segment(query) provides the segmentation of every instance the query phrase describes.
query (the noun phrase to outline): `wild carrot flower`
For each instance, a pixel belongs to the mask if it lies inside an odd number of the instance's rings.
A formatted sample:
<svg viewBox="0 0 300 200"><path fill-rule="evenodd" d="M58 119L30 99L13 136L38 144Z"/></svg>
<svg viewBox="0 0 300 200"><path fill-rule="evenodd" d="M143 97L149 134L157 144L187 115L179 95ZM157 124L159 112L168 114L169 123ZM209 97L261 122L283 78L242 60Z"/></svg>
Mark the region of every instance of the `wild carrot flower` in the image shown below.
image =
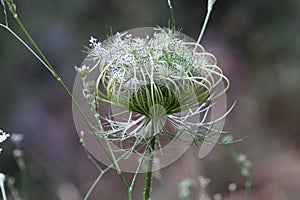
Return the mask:
<svg viewBox="0 0 300 200"><path fill-rule="evenodd" d="M138 34L133 31L117 33L101 43L92 36L89 41L91 46L87 50L88 55L82 67L75 67L83 82L83 94L95 116L101 123L95 129L99 136L113 142L119 142L130 141L130 145L125 146L133 151L142 145L149 146L151 138L158 138L156 147L163 147L161 141L179 139L183 142L202 141L214 134L223 131L213 128L214 123L222 119L226 114L217 119L209 120L210 112L214 105L213 100L223 94L229 87L229 81L223 74L222 70L218 67L216 58L211 54L205 51L201 45L177 31L167 28L148 28L145 33L141 33L141 29L137 29ZM101 103L107 104L114 108L109 110L107 115L101 113ZM225 81L225 87L221 90L216 90L217 85Z"/></svg>

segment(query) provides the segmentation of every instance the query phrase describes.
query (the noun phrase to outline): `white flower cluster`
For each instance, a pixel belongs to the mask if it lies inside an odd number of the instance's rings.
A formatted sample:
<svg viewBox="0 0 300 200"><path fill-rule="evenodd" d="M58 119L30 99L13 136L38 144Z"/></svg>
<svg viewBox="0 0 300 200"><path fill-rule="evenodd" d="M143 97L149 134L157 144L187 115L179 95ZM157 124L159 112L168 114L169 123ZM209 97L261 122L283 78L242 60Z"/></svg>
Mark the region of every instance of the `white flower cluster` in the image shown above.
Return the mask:
<svg viewBox="0 0 300 200"><path fill-rule="evenodd" d="M0 143L2 143L9 138L10 135L5 132L4 131L0 129ZM0 154L2 152L2 148L0 148Z"/></svg>
<svg viewBox="0 0 300 200"><path fill-rule="evenodd" d="M199 76L203 70L204 65L207 64L206 59L200 58L194 46L189 46L185 38L180 38L179 33L169 29L157 28L151 37L147 35L143 38L139 37L134 37L130 34L126 32L122 33L118 33L108 39L102 43L98 42L95 38L91 37L90 41L90 45L92 49L88 52L90 59L97 60L101 60L101 63L104 63L103 68L107 67L105 71L107 80L115 80L121 87L129 87L141 85L144 85L153 81L157 84L162 79L173 77L174 78L195 76Z"/></svg>
<svg viewBox="0 0 300 200"><path fill-rule="evenodd" d="M0 129L0 143L4 142L5 140L9 138L10 135L5 132L4 131Z"/></svg>

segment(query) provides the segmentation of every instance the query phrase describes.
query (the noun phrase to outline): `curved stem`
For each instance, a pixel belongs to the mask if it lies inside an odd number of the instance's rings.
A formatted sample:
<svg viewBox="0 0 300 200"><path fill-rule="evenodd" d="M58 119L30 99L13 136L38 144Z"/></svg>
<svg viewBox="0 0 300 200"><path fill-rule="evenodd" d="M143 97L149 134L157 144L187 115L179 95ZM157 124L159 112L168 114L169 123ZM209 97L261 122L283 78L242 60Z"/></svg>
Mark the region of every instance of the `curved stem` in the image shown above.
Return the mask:
<svg viewBox="0 0 300 200"><path fill-rule="evenodd" d="M208 22L211 12L213 8L213 6L216 1L217 0L208 0L207 8L207 12L204 23L201 30L200 34L198 38L197 42L199 45L202 38Z"/></svg>
<svg viewBox="0 0 300 200"><path fill-rule="evenodd" d="M198 38L197 42L199 45L202 38L206 28L208 21L210 16L211 10L208 10L206 15L205 20L202 27L201 31Z"/></svg>

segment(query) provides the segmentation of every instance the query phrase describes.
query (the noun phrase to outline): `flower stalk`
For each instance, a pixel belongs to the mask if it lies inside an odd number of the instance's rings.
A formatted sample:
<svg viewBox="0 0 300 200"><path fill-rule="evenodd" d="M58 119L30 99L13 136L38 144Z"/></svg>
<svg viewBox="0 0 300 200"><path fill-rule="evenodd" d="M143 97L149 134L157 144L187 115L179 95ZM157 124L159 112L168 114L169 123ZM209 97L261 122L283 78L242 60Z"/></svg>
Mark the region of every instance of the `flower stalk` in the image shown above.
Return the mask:
<svg viewBox="0 0 300 200"><path fill-rule="evenodd" d="M217 0L208 0L207 11L205 19L203 24L202 27L201 31L197 40L197 43L200 44L202 38L209 20L211 12L213 8L213 6L216 1Z"/></svg>

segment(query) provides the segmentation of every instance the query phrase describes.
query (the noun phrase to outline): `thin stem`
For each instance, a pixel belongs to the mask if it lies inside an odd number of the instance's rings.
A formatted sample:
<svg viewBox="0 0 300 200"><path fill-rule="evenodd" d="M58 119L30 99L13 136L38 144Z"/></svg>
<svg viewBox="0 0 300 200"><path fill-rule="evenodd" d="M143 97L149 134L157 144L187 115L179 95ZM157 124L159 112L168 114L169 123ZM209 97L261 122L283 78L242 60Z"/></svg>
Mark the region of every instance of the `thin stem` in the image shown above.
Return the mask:
<svg viewBox="0 0 300 200"><path fill-rule="evenodd" d="M23 24L18 16L16 16L15 19L22 30L25 34L27 38L28 38L30 42L36 50L41 57L45 62L49 68L50 72L54 75L55 79L56 77L57 79L58 75L50 63L40 49L31 36Z"/></svg>
<svg viewBox="0 0 300 200"><path fill-rule="evenodd" d="M155 145L155 135L151 140L151 145L149 149L149 153L150 155L148 161L147 171L146 178L145 191L144 196L144 200L149 200L150 198L151 189L152 179L152 173L153 161Z"/></svg>
<svg viewBox="0 0 300 200"><path fill-rule="evenodd" d="M91 194L92 192L95 188L99 182L100 180L109 168L104 169L106 170L101 171L99 175L96 179L92 185L89 189L84 198L84 200L87 200Z"/></svg>
<svg viewBox="0 0 300 200"><path fill-rule="evenodd" d="M107 151L105 150L107 149L103 147L103 149L106 153L110 160L113 164L113 165L116 169L117 173L121 179L125 186L127 190L129 190L129 186L122 172L119 167L117 160L113 152L113 150L110 143L107 139L108 138L104 138L105 142L106 146L107 145L110 155L111 156L109 156ZM103 131L104 131L103 127L99 118L97 118L98 124L102 132ZM99 113L98 109L98 105L96 101L95 109L93 109L95 115ZM85 84L84 80L83 83L84 84Z"/></svg>
<svg viewBox="0 0 300 200"><path fill-rule="evenodd" d="M139 163L139 164L133 178L128 191L128 200L132 200L132 193L133 187L135 183L137 176L142 165L144 161L144 158L146 151L145 151L141 160Z"/></svg>
<svg viewBox="0 0 300 200"><path fill-rule="evenodd" d="M4 181L0 183L1 190L2 194L3 200L7 200L7 198L4 185Z"/></svg>
<svg viewBox="0 0 300 200"><path fill-rule="evenodd" d="M83 142L82 141L82 146L88 158L94 165L99 171L103 171L103 169L102 169L94 158L89 152L86 147L85 143Z"/></svg>
<svg viewBox="0 0 300 200"><path fill-rule="evenodd" d="M122 172L120 171L117 172L122 181L125 186L127 190L129 190L129 186Z"/></svg>
<svg viewBox="0 0 300 200"><path fill-rule="evenodd" d="M176 28L176 24L174 14L174 10L172 5L171 0L168 0L168 4L170 12L171 18L171 25L173 30L177 29Z"/></svg>
<svg viewBox="0 0 300 200"><path fill-rule="evenodd" d="M84 200L87 200L99 182L103 176L108 170L114 166L114 164L113 163L105 168L106 169L101 169L100 167L93 158L87 150L86 151L85 144L83 144L84 146L84 148L89 158L90 159L91 159L94 164L99 169L100 173L99 175L93 183L89 189L87 193L84 198ZM124 154L118 158L117 162L127 156L128 155ZM127 185L127 182L126 183Z"/></svg>
<svg viewBox="0 0 300 200"><path fill-rule="evenodd" d="M210 17L211 12L214 4L216 1L217 0L208 0L207 11L205 19L200 33L197 41L197 45L198 43L199 45L202 38L206 28L208 21Z"/></svg>
<svg viewBox="0 0 300 200"><path fill-rule="evenodd" d="M139 169L141 165L141 163L144 161L141 161L138 167L136 172L135 173L130 186L128 190L128 200L132 200L132 193L133 187L135 183L136 178L138 174Z"/></svg>
<svg viewBox="0 0 300 200"><path fill-rule="evenodd" d="M202 38L206 28L208 21L210 17L211 10L208 10L206 15L205 20L202 27L201 31L198 38L197 42L199 45Z"/></svg>

